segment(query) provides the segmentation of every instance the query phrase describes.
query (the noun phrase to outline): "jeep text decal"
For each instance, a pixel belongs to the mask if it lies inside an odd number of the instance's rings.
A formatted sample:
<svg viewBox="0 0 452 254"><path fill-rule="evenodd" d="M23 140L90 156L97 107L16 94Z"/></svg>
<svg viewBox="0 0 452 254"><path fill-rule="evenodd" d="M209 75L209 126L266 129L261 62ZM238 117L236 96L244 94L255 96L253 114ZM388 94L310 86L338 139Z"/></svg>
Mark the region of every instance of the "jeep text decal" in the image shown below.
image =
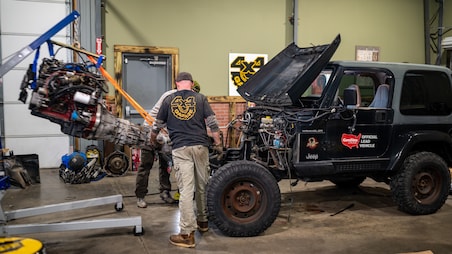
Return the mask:
<svg viewBox="0 0 452 254"><path fill-rule="evenodd" d="M379 136L375 135L362 135L361 133L357 135L351 134L347 134L343 133L341 138L341 142L342 144L350 149L354 148L352 147L359 148L375 148L375 142L373 142L373 140L377 140Z"/></svg>
<svg viewBox="0 0 452 254"><path fill-rule="evenodd" d="M308 160L318 160L319 155L317 154L312 154L308 153L305 158Z"/></svg>

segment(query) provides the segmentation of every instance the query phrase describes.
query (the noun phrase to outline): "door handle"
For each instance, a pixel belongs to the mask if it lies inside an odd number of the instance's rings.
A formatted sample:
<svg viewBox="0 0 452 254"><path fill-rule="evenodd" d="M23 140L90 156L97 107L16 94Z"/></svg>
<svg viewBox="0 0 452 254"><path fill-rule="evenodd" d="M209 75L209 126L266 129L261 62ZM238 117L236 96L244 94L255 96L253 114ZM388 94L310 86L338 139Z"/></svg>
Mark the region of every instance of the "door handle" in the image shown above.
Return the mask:
<svg viewBox="0 0 452 254"><path fill-rule="evenodd" d="M375 122L378 123L385 123L387 121L387 117L388 115L386 110L376 110L375 115Z"/></svg>

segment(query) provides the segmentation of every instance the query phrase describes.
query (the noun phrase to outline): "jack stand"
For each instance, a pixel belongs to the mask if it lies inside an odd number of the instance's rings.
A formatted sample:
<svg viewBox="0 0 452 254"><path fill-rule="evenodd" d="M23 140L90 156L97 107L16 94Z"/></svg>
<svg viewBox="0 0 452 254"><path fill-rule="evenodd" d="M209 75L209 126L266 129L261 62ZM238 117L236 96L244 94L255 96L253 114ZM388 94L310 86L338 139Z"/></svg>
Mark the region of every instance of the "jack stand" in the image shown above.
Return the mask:
<svg viewBox="0 0 452 254"><path fill-rule="evenodd" d="M133 231L135 236L143 235L144 231L142 225L141 216L138 216L126 218L102 219L86 221L63 222L44 224L32 224L10 225L6 225L6 222L15 219L38 215L71 210L76 209L115 203L115 210L120 212L123 208L122 195L115 195L111 196L57 204L32 208L22 209L4 212L0 204L0 236L11 235L18 235L26 233L36 233L62 231L107 228L114 228L118 227L135 226ZM5 191L4 190L0 192L0 202L4 195Z"/></svg>

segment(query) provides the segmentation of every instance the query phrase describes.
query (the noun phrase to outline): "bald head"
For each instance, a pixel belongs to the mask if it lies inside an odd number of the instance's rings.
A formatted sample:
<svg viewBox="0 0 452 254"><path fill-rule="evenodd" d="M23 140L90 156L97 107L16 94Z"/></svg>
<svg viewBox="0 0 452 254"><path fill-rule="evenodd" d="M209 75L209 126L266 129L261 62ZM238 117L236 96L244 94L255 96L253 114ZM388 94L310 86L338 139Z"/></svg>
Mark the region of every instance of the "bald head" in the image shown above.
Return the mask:
<svg viewBox="0 0 452 254"><path fill-rule="evenodd" d="M176 81L177 90L192 90L193 84L193 82L189 80L182 80L177 82Z"/></svg>

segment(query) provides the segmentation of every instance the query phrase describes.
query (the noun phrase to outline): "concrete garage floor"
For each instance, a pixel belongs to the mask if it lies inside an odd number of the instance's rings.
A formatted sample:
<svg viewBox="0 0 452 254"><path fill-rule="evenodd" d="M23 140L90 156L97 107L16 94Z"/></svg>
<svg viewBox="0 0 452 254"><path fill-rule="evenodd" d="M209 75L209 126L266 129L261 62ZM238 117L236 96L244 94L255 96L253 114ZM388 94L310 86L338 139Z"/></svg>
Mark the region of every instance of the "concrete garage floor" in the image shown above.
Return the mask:
<svg viewBox="0 0 452 254"><path fill-rule="evenodd" d="M134 236L132 227L25 234L20 237L34 238L44 243L47 253L86 253L223 253L402 253L415 252L440 254L445 253L452 253L452 198L449 198L441 210L435 214L427 216L413 216L400 212L393 203L387 186L367 179L358 190L340 190L328 182L306 184L301 182L290 190L289 180L280 181L280 187L283 194L283 205L280 213L273 225L260 236L247 238L234 238L225 236L212 225L209 231L203 234L196 233L196 249L188 249L176 247L167 242L169 235L178 232L178 205L168 205L163 203L158 196L157 171L155 167L151 173L150 193L146 198L149 206L145 209L137 208L134 193L135 171L130 171L121 177L107 177L97 182L77 185L65 184L59 179L57 169L40 169L41 183L30 186L26 189L11 188L7 190L2 201L2 206L5 211L120 194L124 197L124 209L120 212L116 212L113 204L18 219L8 224L49 223L78 220L90 220L110 218L122 218L130 216L142 216L142 221L145 232L143 236ZM354 206L334 216L330 215L352 204Z"/></svg>

